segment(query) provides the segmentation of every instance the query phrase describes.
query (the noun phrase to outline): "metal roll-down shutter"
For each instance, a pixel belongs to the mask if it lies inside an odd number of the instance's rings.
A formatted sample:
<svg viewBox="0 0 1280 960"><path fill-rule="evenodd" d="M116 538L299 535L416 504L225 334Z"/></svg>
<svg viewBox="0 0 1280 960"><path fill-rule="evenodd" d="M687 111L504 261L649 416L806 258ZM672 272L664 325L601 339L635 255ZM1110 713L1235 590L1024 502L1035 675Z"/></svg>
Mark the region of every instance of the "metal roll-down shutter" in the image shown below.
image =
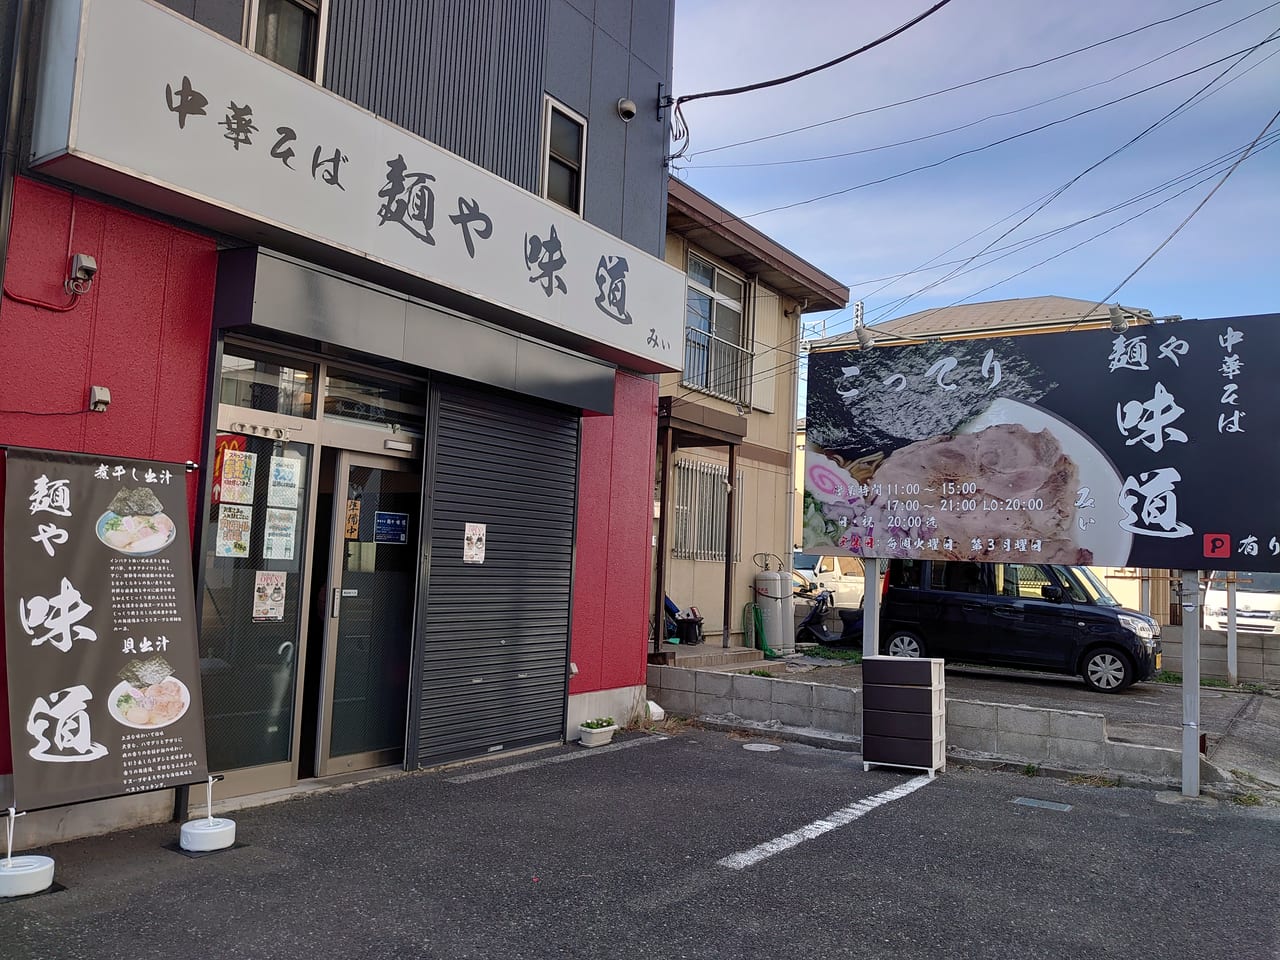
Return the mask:
<svg viewBox="0 0 1280 960"><path fill-rule="evenodd" d="M579 428L579 418L568 411L494 392L442 384L434 405L428 450L429 572L419 616L420 700L416 710L417 762L424 766L561 740L566 705ZM467 523L485 524L484 563L463 563L464 531Z"/></svg>

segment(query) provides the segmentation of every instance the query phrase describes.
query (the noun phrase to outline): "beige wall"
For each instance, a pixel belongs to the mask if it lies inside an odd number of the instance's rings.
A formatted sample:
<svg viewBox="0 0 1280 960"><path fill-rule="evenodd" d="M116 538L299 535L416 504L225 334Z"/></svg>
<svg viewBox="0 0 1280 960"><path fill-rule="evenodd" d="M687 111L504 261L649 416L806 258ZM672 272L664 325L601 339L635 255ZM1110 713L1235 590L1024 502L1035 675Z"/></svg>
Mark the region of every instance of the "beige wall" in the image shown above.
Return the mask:
<svg viewBox="0 0 1280 960"><path fill-rule="evenodd" d="M758 567L752 556L758 553L773 554L789 567L792 534L789 526L794 512L795 481L793 456L796 411L799 314L789 318L784 311L796 311L797 303L760 284L752 284L755 295L751 310L755 347L751 409L739 412L734 404L682 386L680 373L660 376L660 394L673 396L730 414L748 417L745 447L739 449L738 466L743 478L736 505L742 518L739 560L734 566L729 620L732 632L740 639L744 606L752 599L751 586ZM724 562L677 560L667 557L667 593L682 609L696 605L703 618L708 643L719 643L724 622ZM667 236L666 261L684 273L689 249L739 277L737 270L680 237ZM728 466L728 448L686 448L675 452L674 459L687 458ZM752 455L752 445L773 452L768 461ZM770 568L776 569L779 561L770 557Z"/></svg>
<svg viewBox="0 0 1280 960"><path fill-rule="evenodd" d="M772 553L789 565L790 550L785 548L788 534L786 522L792 484L790 468L755 462L739 457L739 464L743 477L737 508L742 511L740 562L734 564L730 620L731 632L741 635L744 605L752 600L751 589L755 574L762 568L752 559L756 553ZM667 594L683 609L695 605L704 619L704 630L708 643L719 643L724 622L724 563L719 561L679 560L667 558ZM727 465L727 452L722 449L688 449L677 452L676 458L684 457ZM768 560L771 569L777 569L778 561L771 556Z"/></svg>

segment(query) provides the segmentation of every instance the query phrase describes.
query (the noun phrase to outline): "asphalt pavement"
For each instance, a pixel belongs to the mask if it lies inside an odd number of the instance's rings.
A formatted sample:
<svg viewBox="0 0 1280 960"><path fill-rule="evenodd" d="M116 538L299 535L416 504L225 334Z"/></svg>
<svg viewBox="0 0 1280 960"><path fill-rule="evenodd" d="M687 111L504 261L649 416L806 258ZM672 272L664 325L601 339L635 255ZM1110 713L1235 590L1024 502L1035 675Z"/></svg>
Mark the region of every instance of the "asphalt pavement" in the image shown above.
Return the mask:
<svg viewBox="0 0 1280 960"><path fill-rule="evenodd" d="M164 825L66 843L43 851L55 857L62 891L0 904L0 954L7 960L83 960L190 956L274 958L718 958L1119 958L1280 959L1280 811L1139 789L1099 786L954 766L934 780L888 769L863 770L857 755L666 723L660 731L627 731L608 748L559 747L445 770L406 774L237 812L240 847L194 860L164 847L176 839L176 825Z"/></svg>

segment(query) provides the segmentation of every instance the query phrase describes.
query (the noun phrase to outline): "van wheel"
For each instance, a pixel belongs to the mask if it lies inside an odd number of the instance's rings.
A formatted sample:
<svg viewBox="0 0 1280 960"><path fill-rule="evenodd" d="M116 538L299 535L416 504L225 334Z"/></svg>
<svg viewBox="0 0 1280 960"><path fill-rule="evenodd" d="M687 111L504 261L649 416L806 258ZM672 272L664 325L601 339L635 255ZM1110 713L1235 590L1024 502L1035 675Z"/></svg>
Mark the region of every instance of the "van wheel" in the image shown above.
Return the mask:
<svg viewBox="0 0 1280 960"><path fill-rule="evenodd" d="M1129 686L1133 681L1133 668L1127 656L1116 648L1103 648L1094 650L1087 654L1081 674L1087 685L1095 691L1107 693L1119 692Z"/></svg>
<svg viewBox="0 0 1280 960"><path fill-rule="evenodd" d="M888 656L916 658L924 657L924 644L916 635L908 631L900 631L892 633L885 646L885 651Z"/></svg>

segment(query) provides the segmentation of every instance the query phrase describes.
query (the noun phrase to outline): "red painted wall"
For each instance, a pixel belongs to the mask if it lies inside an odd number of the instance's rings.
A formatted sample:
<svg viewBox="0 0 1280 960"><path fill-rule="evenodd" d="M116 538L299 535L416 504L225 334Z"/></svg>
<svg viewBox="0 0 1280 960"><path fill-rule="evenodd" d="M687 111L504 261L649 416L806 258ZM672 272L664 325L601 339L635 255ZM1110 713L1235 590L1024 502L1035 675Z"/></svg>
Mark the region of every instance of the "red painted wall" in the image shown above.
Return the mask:
<svg viewBox="0 0 1280 960"><path fill-rule="evenodd" d="M19 178L15 182L13 219L0 316L0 444L179 462L200 461L217 253L213 240L49 186ZM61 305L69 299L62 286L71 254L92 254L100 267L89 292L68 312L55 312L15 301L13 296ZM3 661L0 657L0 773L11 772L7 693ZM85 413L90 385L109 386L113 399L106 414ZM196 483L190 482L190 519L194 522Z"/></svg>
<svg viewBox="0 0 1280 960"><path fill-rule="evenodd" d="M614 415L585 417L582 421L571 657L580 672L570 681L569 694L639 685L645 683L651 594L650 571L658 391L656 382L619 372L615 379Z"/></svg>

